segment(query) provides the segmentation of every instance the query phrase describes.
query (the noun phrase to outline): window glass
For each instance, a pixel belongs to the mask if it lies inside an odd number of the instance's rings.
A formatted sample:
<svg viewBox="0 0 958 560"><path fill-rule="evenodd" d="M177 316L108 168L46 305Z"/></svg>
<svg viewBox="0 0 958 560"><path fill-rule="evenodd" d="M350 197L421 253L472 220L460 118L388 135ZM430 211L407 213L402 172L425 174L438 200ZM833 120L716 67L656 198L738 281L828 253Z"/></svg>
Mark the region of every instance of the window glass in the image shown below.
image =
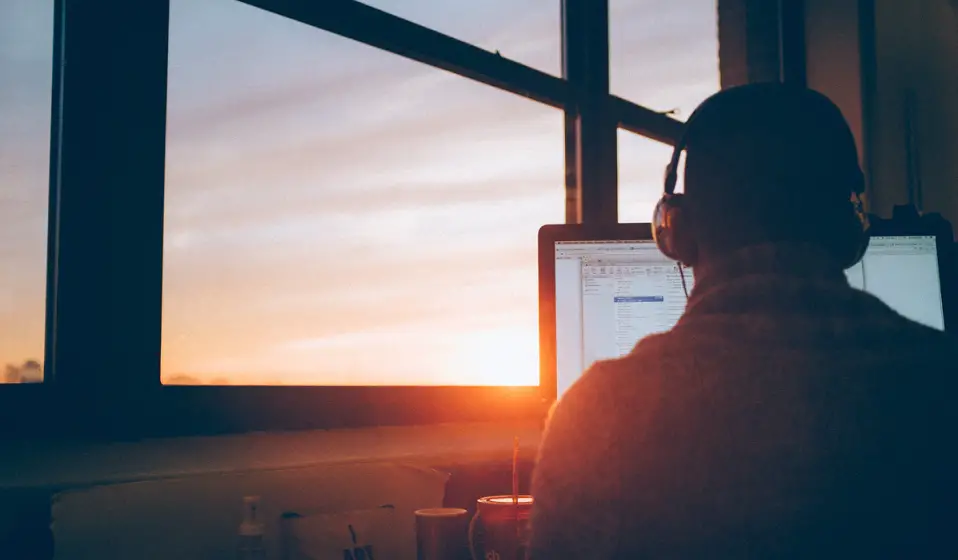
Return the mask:
<svg viewBox="0 0 958 560"><path fill-rule="evenodd" d="M484 0L480 2L461 0L361 0L363 3L490 51L498 51L502 56L557 76L561 74L561 3L556 0Z"/></svg>
<svg viewBox="0 0 958 560"><path fill-rule="evenodd" d="M53 0L1 0L0 5L0 368L0 383L41 382L45 332L46 246L48 215L49 169L53 39Z"/></svg>
<svg viewBox="0 0 958 560"><path fill-rule="evenodd" d="M564 219L563 116L559 110L351 41L231 0L174 0L171 5L164 261L162 376L164 383L368 385L534 385L538 383L537 229Z"/></svg>
<svg viewBox="0 0 958 560"><path fill-rule="evenodd" d="M618 217L620 223L650 222L655 205L663 193L665 169L672 155L673 147L621 129L618 132ZM680 193L684 187L684 156L680 163L677 188Z"/></svg>
<svg viewBox="0 0 958 560"><path fill-rule="evenodd" d="M610 20L610 89L613 94L657 111L673 111L676 118L684 120L700 102L720 88L719 74L717 0L609 0Z"/></svg>

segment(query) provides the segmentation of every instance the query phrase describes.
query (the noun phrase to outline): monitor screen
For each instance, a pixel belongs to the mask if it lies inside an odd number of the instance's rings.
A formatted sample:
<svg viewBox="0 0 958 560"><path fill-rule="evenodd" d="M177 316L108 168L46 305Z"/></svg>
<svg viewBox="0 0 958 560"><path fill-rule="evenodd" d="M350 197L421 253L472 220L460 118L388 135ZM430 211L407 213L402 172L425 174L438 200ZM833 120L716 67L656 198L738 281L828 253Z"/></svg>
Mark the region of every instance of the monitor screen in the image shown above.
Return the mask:
<svg viewBox="0 0 958 560"><path fill-rule="evenodd" d="M674 325L685 309L686 299L677 263L663 256L653 241L558 241L555 245L556 359L557 392L560 396L594 361L626 355L641 338L653 333L666 331ZM693 279L690 269L683 269L687 287L691 292Z"/></svg>
<svg viewBox="0 0 958 560"><path fill-rule="evenodd" d="M652 240L601 240L597 241L556 241L555 246L556 363L557 392L560 396L594 361L626 355L641 338L654 333L668 331L685 310L686 298L678 265L662 255ZM859 264L846 271L851 285L874 294L904 316L937 329L945 329L935 236L897 236L892 237L873 237L866 255ZM692 270L682 269L687 288L691 292L694 281Z"/></svg>
<svg viewBox="0 0 958 560"><path fill-rule="evenodd" d="M846 271L850 284L876 296L905 317L933 328L944 330L944 317L936 236L872 236L868 250L860 263Z"/></svg>

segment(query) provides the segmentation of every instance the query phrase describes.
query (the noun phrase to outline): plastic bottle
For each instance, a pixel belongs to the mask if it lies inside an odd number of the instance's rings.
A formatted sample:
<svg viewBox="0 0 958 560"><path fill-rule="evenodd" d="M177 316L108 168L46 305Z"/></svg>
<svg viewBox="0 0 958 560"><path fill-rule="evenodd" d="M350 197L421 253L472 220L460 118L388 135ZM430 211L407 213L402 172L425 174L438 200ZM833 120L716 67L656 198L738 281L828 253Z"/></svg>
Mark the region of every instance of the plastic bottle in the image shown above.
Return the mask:
<svg viewBox="0 0 958 560"><path fill-rule="evenodd" d="M238 531L237 560L266 560L265 537L265 525L261 517L259 496L245 496L243 500L243 519Z"/></svg>

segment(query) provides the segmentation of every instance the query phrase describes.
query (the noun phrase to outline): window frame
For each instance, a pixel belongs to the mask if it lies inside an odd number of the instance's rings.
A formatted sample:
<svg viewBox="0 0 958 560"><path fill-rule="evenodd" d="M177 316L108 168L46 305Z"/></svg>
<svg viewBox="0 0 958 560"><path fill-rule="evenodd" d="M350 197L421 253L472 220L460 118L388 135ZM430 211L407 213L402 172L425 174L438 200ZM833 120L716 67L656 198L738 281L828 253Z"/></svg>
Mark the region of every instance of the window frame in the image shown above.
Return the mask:
<svg viewBox="0 0 958 560"><path fill-rule="evenodd" d="M45 374L43 384L0 386L0 437L79 437L110 440L160 436L209 434L262 430L332 428L543 417L551 403L534 387L253 387L163 386L160 380L167 71L169 31L169 0L98 0L55 0L50 176ZM683 127L680 121L609 94L608 0L561 0L562 77L553 76L354 0L235 0L563 110L565 114L566 222L598 224L617 222L617 167L616 132L619 127L672 145Z"/></svg>

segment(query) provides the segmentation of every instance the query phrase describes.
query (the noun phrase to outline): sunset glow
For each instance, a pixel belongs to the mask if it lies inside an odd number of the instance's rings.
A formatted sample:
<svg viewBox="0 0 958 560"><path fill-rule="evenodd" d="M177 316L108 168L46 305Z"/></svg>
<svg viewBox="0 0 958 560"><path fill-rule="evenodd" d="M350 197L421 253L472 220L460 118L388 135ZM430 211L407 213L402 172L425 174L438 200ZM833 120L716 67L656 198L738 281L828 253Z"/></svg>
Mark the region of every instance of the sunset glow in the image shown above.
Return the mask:
<svg viewBox="0 0 958 560"><path fill-rule="evenodd" d="M464 378L474 380L473 384L508 385L538 385L539 378L538 332L536 328L498 328L482 331L476 331L460 335L461 350L449 366L450 371L460 370Z"/></svg>
<svg viewBox="0 0 958 560"><path fill-rule="evenodd" d="M177 383L369 385L533 385L538 383L536 232L541 225L565 220L563 113L557 109L298 23L233 0L172 0L169 54L162 360L163 381ZM43 359L46 238L53 0L1 0L0 9L0 209L0 365ZM718 87L715 1L674 2L611 1L612 92L660 111L679 107L681 117ZM368 0L370 4L552 74L561 74L559 0L465 2L432 0ZM658 194L669 147L628 133L620 133L621 219L646 221Z"/></svg>

